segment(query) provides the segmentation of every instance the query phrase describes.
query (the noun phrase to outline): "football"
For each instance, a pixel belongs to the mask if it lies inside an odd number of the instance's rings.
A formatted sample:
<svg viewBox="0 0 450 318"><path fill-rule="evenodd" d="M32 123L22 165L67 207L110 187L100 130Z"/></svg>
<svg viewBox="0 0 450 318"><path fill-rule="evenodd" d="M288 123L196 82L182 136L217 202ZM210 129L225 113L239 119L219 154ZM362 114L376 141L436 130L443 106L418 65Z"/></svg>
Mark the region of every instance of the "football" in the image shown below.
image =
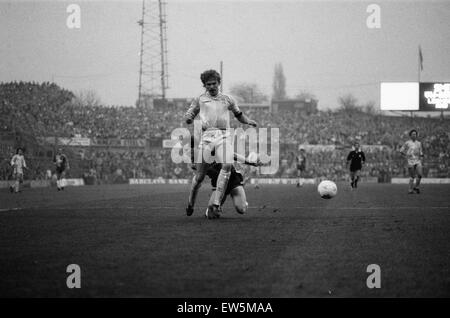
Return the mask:
<svg viewBox="0 0 450 318"><path fill-rule="evenodd" d="M258 158L258 154L254 152L252 152L248 155L247 160L248 162L253 163L257 163Z"/></svg>
<svg viewBox="0 0 450 318"><path fill-rule="evenodd" d="M324 199L330 199L337 195L337 188L336 184L332 181L328 180L323 180L325 181L320 182L317 189L319 193L320 196Z"/></svg>

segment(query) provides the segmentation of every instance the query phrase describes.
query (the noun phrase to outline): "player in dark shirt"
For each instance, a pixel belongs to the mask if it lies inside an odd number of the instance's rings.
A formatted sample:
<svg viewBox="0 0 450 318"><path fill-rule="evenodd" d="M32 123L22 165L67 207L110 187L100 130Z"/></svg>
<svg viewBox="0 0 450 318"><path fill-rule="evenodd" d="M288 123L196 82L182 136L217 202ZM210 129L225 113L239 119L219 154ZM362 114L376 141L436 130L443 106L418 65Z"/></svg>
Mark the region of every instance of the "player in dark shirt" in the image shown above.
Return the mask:
<svg viewBox="0 0 450 318"><path fill-rule="evenodd" d="M352 189L353 189L357 188L357 184L360 178L359 174L362 167L365 162L365 156L363 151L362 151L358 142L357 141L354 145L354 149L348 154L347 161L347 166L350 165L350 169L351 185Z"/></svg>
<svg viewBox="0 0 450 318"><path fill-rule="evenodd" d="M298 178L297 187L301 187L303 184L301 177L302 177L302 173L305 171L306 165L306 161L305 150L304 148L300 148L300 152L296 159L297 176Z"/></svg>
<svg viewBox="0 0 450 318"><path fill-rule="evenodd" d="M236 210L239 214L243 214L246 212L248 205L244 188L244 180L243 176L240 171L236 170L235 166L233 164L231 171L230 178L223 198L221 204L220 208L225 201L227 196L230 195L232 199L234 206ZM212 213L213 204L217 183L217 181L222 165L221 163L212 163L209 167L206 173L211 180L211 184L213 192L212 193L209 201L208 208L205 214L206 218L216 218L219 216Z"/></svg>
<svg viewBox="0 0 450 318"><path fill-rule="evenodd" d="M215 162L208 164L205 174L211 179L211 183L213 190L205 215L207 218L212 219L219 218L220 216L222 205L225 201L226 197L230 195L237 212L240 214L244 214L248 206L244 189L244 182L243 173L240 168L242 164L253 166L261 166L262 164L258 158L254 161L249 161L254 159L245 158L240 155L235 153L233 158L237 161L232 166L227 187L224 193L224 196L219 207L219 213L213 211L213 206L218 178L222 167L221 163ZM196 150L194 146L194 137L192 136L190 140L191 156L191 162L193 162L195 157L194 152ZM191 208L186 210L187 215L190 216L194 213L194 207L196 196L191 199ZM196 167L194 164L190 166L194 171ZM214 156L216 152L212 151L210 155Z"/></svg>
<svg viewBox="0 0 450 318"><path fill-rule="evenodd" d="M53 161L56 167L57 185L57 191L64 190L65 182L65 176L66 172L69 168L69 165L67 157L62 153L62 149L60 148L59 148L57 153L54 157Z"/></svg>

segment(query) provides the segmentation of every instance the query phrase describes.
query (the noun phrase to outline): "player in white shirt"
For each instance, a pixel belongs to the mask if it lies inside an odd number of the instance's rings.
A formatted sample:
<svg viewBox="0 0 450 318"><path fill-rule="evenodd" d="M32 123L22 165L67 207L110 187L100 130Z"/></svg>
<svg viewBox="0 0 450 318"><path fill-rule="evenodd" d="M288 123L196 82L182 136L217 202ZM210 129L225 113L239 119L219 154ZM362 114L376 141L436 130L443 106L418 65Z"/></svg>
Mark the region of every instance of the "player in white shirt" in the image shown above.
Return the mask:
<svg viewBox="0 0 450 318"><path fill-rule="evenodd" d="M258 181L260 173L260 168L259 166L255 166L251 165L246 168L245 167L244 180L244 184L246 184L250 182L253 176L254 178L254 188L256 189L260 189L261 186L260 186Z"/></svg>
<svg viewBox="0 0 450 318"><path fill-rule="evenodd" d="M23 155L23 151L21 148L17 148L16 153L12 158L10 163L13 168L13 177L15 181L13 185L9 186L12 193L14 192L16 193L20 192L20 183L23 183L23 173L24 169L27 169L26 163Z"/></svg>
<svg viewBox="0 0 450 318"><path fill-rule="evenodd" d="M210 153L214 151L216 162L223 164L218 177L212 213L219 215L219 208L228 185L229 180L234 159L233 138L229 131L230 125L229 111L231 111L240 122L255 127L257 126L256 122L250 119L241 112L234 99L230 96L219 92L221 78L219 73L214 70L207 70L201 74L200 78L206 91L198 97L194 99L185 116L187 124L192 124L194 119L198 114L202 125L202 135L199 147L201 150L199 155ZM188 204L186 211L188 216L192 215L196 196L206 174L206 171L211 163L205 162L203 155L201 162L196 165L196 172L193 178Z"/></svg>
<svg viewBox="0 0 450 318"><path fill-rule="evenodd" d="M419 187L422 176L422 160L424 156L423 151L422 144L417 140L418 132L414 129L410 131L409 135L411 139L405 142L405 144L401 147L400 151L407 160L408 170L410 176L409 185L409 189L408 193L411 194L415 192L420 193ZM414 184L414 178L416 178L416 182Z"/></svg>

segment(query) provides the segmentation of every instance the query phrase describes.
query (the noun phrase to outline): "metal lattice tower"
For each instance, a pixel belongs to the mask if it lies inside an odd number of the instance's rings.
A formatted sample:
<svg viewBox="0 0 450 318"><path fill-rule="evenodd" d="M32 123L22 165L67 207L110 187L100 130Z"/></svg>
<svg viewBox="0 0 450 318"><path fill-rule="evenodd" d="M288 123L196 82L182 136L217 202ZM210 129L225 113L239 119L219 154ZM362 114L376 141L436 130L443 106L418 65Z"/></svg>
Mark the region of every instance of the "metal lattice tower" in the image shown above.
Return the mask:
<svg viewBox="0 0 450 318"><path fill-rule="evenodd" d="M166 98L166 89L168 89L167 53L166 18L166 3L161 0L143 0L142 5L142 19L137 22L141 28L140 70L139 73L139 87L138 106L144 106L150 101L155 98Z"/></svg>

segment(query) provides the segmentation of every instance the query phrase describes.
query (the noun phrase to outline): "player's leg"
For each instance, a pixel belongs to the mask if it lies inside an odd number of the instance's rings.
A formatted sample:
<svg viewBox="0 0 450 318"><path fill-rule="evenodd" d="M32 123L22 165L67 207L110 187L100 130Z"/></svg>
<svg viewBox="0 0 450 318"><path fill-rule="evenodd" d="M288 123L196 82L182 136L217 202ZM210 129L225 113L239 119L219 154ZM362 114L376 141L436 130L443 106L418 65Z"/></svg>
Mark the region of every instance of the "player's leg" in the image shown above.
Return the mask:
<svg viewBox="0 0 450 318"><path fill-rule="evenodd" d="M255 176L255 184L254 188L257 189L261 188L260 187L258 179L259 179L259 167L252 167L254 168Z"/></svg>
<svg viewBox="0 0 450 318"><path fill-rule="evenodd" d="M61 180L60 182L61 176L61 172L58 168L56 171L56 176L57 178L56 183L58 192L59 191L61 190Z"/></svg>
<svg viewBox="0 0 450 318"><path fill-rule="evenodd" d="M212 150L210 145L210 141L202 135L202 140L198 148L198 151L193 152L193 158L196 166L195 173L192 180L186 211L187 216L191 216L194 212L194 208L198 192L206 175L206 172L211 162L210 160Z"/></svg>
<svg viewBox="0 0 450 318"><path fill-rule="evenodd" d="M299 167L297 167L297 187L300 187L301 185L301 171Z"/></svg>
<svg viewBox="0 0 450 318"><path fill-rule="evenodd" d="M19 179L19 186L24 183L24 176L23 171L21 174L20 172ZM20 192L21 192L20 188L19 191Z"/></svg>
<svg viewBox="0 0 450 318"><path fill-rule="evenodd" d="M215 213L214 210L214 201L216 193L216 189L213 189L213 190L209 199L208 206L205 213L205 217L209 219L213 219L220 218L220 212L222 212L222 206L219 207L219 213ZM224 196L221 205L225 202L226 196Z"/></svg>
<svg viewBox="0 0 450 318"><path fill-rule="evenodd" d="M409 188L408 193L411 194L413 193L414 182L415 172L414 166L408 166L409 180Z"/></svg>
<svg viewBox="0 0 450 318"><path fill-rule="evenodd" d="M193 214L197 195L204 179L205 178L208 165L208 164L203 162L201 163L197 163L196 166L196 171L193 177L190 190L188 202L188 205L186 209L186 214L189 216Z"/></svg>
<svg viewBox="0 0 450 318"><path fill-rule="evenodd" d="M61 190L64 190L65 184L66 186L65 177L65 170L62 170L60 174L60 186Z"/></svg>
<svg viewBox="0 0 450 318"><path fill-rule="evenodd" d="M215 196L215 189L214 189L211 194L209 200L207 208L205 213L205 217L209 219L217 217L213 214L213 204Z"/></svg>
<svg viewBox="0 0 450 318"><path fill-rule="evenodd" d="M415 185L414 190L416 193L420 193L420 189L419 189L423 172L423 170L421 164L417 164L416 167L416 181Z"/></svg>
<svg viewBox="0 0 450 318"><path fill-rule="evenodd" d="M246 185L250 182L251 178L251 177L250 173L247 173L244 178L244 184Z"/></svg>
<svg viewBox="0 0 450 318"><path fill-rule="evenodd" d="M20 175L22 175L18 172L15 173L14 191L16 193L18 193L20 189Z"/></svg>
<svg viewBox="0 0 450 318"><path fill-rule="evenodd" d="M355 172L354 183L354 188L357 188L357 185L360 178L360 170L356 170Z"/></svg>
<svg viewBox="0 0 450 318"><path fill-rule="evenodd" d="M234 159L234 155L232 139L229 137L224 139L216 146L215 150L216 162L222 163L222 167L218 177L216 190L214 202L214 208L216 213L218 213L218 209L224 197L227 188L231 173L231 169L233 164Z"/></svg>
<svg viewBox="0 0 450 318"><path fill-rule="evenodd" d="M350 175L351 183L350 183L352 190L355 186L355 182L354 184L355 178L355 172L356 171L350 170Z"/></svg>
<svg viewBox="0 0 450 318"><path fill-rule="evenodd" d="M11 183L10 184L10 192L13 193L15 192L15 181L16 177L14 172L13 172L10 179Z"/></svg>
<svg viewBox="0 0 450 318"><path fill-rule="evenodd" d="M245 192L244 187L240 185L231 190L230 194L235 208L236 210L239 214L243 214L247 211L248 205Z"/></svg>

